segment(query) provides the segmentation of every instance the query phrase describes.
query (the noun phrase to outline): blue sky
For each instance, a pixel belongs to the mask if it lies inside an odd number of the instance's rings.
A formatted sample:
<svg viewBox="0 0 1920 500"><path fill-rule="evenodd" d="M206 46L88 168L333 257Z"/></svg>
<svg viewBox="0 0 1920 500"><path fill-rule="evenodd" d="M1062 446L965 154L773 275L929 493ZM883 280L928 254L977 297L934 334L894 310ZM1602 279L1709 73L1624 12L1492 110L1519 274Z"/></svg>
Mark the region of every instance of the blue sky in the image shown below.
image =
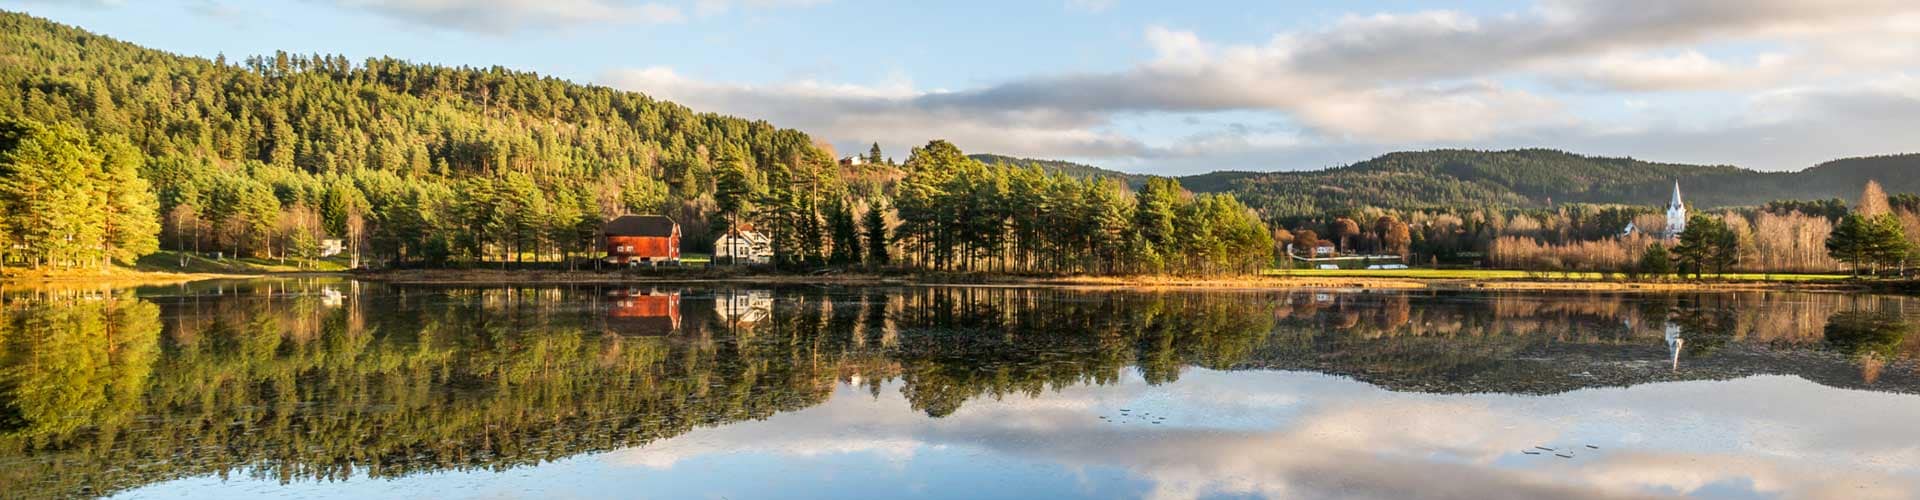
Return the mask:
<svg viewBox="0 0 1920 500"><path fill-rule="evenodd" d="M807 131L846 152L878 140L895 156L928 139L949 138L968 151L1070 159L1141 173L1192 173L1213 170L1299 170L1339 165L1405 149L1548 147L1593 154L1783 170L1840 157L1920 151L1920 13L1920 4L1905 0L1486 1L1482 2L1152 2L1121 0L930 2L832 0L0 0L1 5L155 48L192 55L241 57L280 50L460 65L500 65L653 94L706 110L757 118Z"/></svg>

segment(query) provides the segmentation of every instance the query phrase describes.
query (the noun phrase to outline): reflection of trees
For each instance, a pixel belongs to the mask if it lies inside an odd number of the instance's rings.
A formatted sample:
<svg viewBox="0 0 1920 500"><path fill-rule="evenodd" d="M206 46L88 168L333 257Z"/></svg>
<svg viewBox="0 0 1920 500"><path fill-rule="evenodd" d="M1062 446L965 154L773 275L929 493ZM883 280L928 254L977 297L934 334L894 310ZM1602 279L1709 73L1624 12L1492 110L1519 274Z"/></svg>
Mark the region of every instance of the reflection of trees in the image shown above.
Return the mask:
<svg viewBox="0 0 1920 500"><path fill-rule="evenodd" d="M805 309L760 329L769 342L739 343L604 335L596 328L597 312L570 302L595 292L567 294L509 290L453 290L422 299L364 300L339 310L317 307L318 297L287 300L250 296L169 304L169 328L191 328L159 338L158 306L143 301L38 305L10 310L5 329L5 378L0 403L10 417L0 438L0 469L29 496L66 496L90 485L98 493L184 475L237 471L284 480L342 478L357 471L377 478L427 470L510 467L561 458L582 452L632 446L701 426L764 417L824 401L843 364L821 353L836 351Z"/></svg>
<svg viewBox="0 0 1920 500"><path fill-rule="evenodd" d="M5 309L0 319L0 454L9 455L57 448L67 439L87 431L103 441L136 424L142 395L146 390L156 357L156 338L160 331L158 308L151 303L131 298L107 298L103 300L66 300ZM0 483L16 485L39 479L31 469L0 466Z"/></svg>
<svg viewBox="0 0 1920 500"><path fill-rule="evenodd" d="M1848 311L1834 314L1829 319L1824 329L1826 342L1837 351L1856 357L1877 357L1881 359L1891 359L1898 355L1904 341L1913 326L1897 314L1883 311Z"/></svg>
<svg viewBox="0 0 1920 500"><path fill-rule="evenodd" d="M961 289L916 289L905 292L905 303L899 315L901 346L892 353L902 366L905 395L916 408L936 417L951 414L966 400L983 395L997 398L1017 394L1037 396L1048 390L1072 385L1114 383L1128 365L1138 365L1149 383L1177 380L1180 367L1194 365L1225 369L1246 361L1264 341L1273 321L1256 303L1228 294L1098 294L1048 289L965 288Z"/></svg>
<svg viewBox="0 0 1920 500"><path fill-rule="evenodd" d="M1851 333L1858 322L1839 316L1799 331L1805 316L1873 305L1879 300L1808 294L1778 305L1764 295L1574 296L1294 292L1195 292L1137 293L1008 288L798 289L764 292L681 290L682 330L662 338L605 334L606 291L594 287L450 289L368 287L331 306L298 282L223 289L221 296L91 300L16 300L0 313L0 483L25 486L28 497L100 493L185 475L238 472L287 481L367 475L385 478L422 471L508 468L594 451L635 446L705 426L759 418L823 402L838 380L859 380L872 392L896 377L912 407L934 416L949 415L977 397L1037 396L1066 386L1113 383L1134 367L1149 384L1176 381L1186 367L1303 369L1345 374L1400 390L1545 392L1673 375L1663 370L1626 371L1627 379L1570 378L1568 372L1615 365L1619 359L1665 362L1660 330L1670 318L1690 326L1689 343L1711 335L1792 346L1823 337L1838 349L1899 355L1901 338ZM1776 320L1754 320L1750 311L1782 311Z"/></svg>
<svg viewBox="0 0 1920 500"><path fill-rule="evenodd" d="M1737 316L1733 310L1716 305L1702 304L1696 299L1684 300L1672 310L1672 322L1678 326L1680 337L1686 340L1682 348L1684 354L1690 358L1710 355L1733 340L1736 333L1734 326Z"/></svg>

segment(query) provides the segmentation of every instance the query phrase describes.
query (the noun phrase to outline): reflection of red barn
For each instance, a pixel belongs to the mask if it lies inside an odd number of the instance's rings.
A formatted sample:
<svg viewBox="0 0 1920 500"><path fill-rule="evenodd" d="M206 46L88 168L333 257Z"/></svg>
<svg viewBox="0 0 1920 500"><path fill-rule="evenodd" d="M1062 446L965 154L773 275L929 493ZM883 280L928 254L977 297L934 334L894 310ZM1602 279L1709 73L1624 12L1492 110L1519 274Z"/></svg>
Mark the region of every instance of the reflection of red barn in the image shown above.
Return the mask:
<svg viewBox="0 0 1920 500"><path fill-rule="evenodd" d="M608 292L608 297L612 304L607 314L607 330L617 334L652 336L671 334L678 330L681 322L679 293L666 293L649 290L620 289Z"/></svg>
<svg viewBox="0 0 1920 500"><path fill-rule="evenodd" d="M681 233L679 225L668 217L656 215L624 215L607 222L603 228L607 261L616 264L645 264L678 263L680 256L680 243Z"/></svg>

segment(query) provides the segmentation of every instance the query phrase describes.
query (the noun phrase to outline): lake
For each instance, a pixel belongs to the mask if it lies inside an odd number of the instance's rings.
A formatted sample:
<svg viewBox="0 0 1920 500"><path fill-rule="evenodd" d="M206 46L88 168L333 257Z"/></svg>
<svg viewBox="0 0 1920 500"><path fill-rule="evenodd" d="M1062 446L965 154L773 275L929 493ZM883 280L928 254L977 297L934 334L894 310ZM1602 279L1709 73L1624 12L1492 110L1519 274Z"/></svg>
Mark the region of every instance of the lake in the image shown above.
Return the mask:
<svg viewBox="0 0 1920 500"><path fill-rule="evenodd" d="M1920 498L1920 301L1898 296L1800 292L1623 293L1312 290L1140 292L1008 287L396 286L319 277L208 282L124 290L81 287L0 292L0 496L166 498L989 498L994 497L1147 498Z"/></svg>

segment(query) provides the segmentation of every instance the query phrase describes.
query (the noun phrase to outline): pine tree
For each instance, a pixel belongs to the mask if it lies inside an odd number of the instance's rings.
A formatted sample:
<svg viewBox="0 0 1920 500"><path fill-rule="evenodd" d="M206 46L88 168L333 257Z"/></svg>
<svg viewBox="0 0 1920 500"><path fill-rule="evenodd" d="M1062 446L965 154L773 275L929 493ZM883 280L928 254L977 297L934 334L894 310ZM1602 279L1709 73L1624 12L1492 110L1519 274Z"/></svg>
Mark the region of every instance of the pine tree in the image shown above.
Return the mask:
<svg viewBox="0 0 1920 500"><path fill-rule="evenodd" d="M1721 218L1702 214L1695 214L1688 220L1686 229L1679 235L1679 241L1673 249L1673 253L1678 256L1682 273L1692 273L1696 278L1708 271L1724 274L1737 259L1738 245L1737 237Z"/></svg>
<svg viewBox="0 0 1920 500"><path fill-rule="evenodd" d="M1862 268L1869 264L1868 221L1857 213L1844 216L1828 235L1825 244L1830 256L1835 259L1849 264L1853 274L1857 276Z"/></svg>
<svg viewBox="0 0 1920 500"><path fill-rule="evenodd" d="M833 247L830 262L837 265L851 265L860 263L862 251L858 226L850 204L843 201L835 203L829 212L829 219L831 242Z"/></svg>
<svg viewBox="0 0 1920 500"><path fill-rule="evenodd" d="M874 142L870 150L868 156L868 162L874 164L882 164L883 160L882 151L877 142Z"/></svg>
<svg viewBox="0 0 1920 500"><path fill-rule="evenodd" d="M1156 177L1148 180L1136 196L1136 206L1134 214L1133 228L1151 248L1162 249L1166 248L1174 232L1175 205L1179 202L1178 196L1181 189L1178 181L1170 178Z"/></svg>
<svg viewBox="0 0 1920 500"><path fill-rule="evenodd" d="M757 194L757 190L748 173L744 161L730 155L723 155L718 162L716 185L714 196L720 214L723 218L719 228L722 233L730 233L738 227L740 216L753 211L753 201Z"/></svg>
<svg viewBox="0 0 1920 500"><path fill-rule="evenodd" d="M29 121L0 122L0 201L11 215L13 238L23 246L22 257L35 267L47 266L68 267L93 263L93 250L100 248L101 212L92 172L98 169L99 157L88 145L82 130L68 125L44 125Z"/></svg>
<svg viewBox="0 0 1920 500"><path fill-rule="evenodd" d="M1659 243L1655 243L1648 246L1640 258L1638 266L1640 272L1655 277L1665 277L1673 273L1671 257L1667 249Z"/></svg>
<svg viewBox="0 0 1920 500"><path fill-rule="evenodd" d="M890 241L882 208L876 205L869 207L863 217L863 229L865 242L867 246L865 259L867 264L875 267L888 265L890 260L890 253L887 247Z"/></svg>
<svg viewBox="0 0 1920 500"><path fill-rule="evenodd" d="M102 160L95 184L103 201L102 230L105 246L104 259L130 264L139 258L157 251L159 244L158 201L149 184L138 172L144 156L123 137L109 136L96 141Z"/></svg>

